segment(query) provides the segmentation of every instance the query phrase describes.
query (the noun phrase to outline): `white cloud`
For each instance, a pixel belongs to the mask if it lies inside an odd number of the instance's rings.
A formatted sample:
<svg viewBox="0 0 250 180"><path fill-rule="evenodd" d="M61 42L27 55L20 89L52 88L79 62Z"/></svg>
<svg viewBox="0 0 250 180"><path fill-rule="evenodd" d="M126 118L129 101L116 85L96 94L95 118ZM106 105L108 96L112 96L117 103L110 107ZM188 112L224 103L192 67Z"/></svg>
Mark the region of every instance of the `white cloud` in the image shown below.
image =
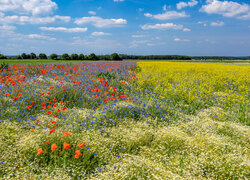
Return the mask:
<svg viewBox="0 0 250 180"><path fill-rule="evenodd" d="M140 43L141 44L145 44L151 42L147 40L141 40L137 41L139 40L135 40L131 42L130 41L130 45L129 48L138 47Z"/></svg>
<svg viewBox="0 0 250 180"><path fill-rule="evenodd" d="M98 32L94 32L90 35L95 36L108 36L113 34L110 33Z"/></svg>
<svg viewBox="0 0 250 180"><path fill-rule="evenodd" d="M15 30L17 28L15 26L11 26L3 25L4 26L0 26L0 30L9 31Z"/></svg>
<svg viewBox="0 0 250 180"><path fill-rule="evenodd" d="M85 32L89 29L87 28L73 28L59 27L40 27L41 30L48 31L54 31L65 32L72 33Z"/></svg>
<svg viewBox="0 0 250 180"><path fill-rule="evenodd" d="M238 19L249 20L250 18L250 11L249 13L238 17Z"/></svg>
<svg viewBox="0 0 250 180"><path fill-rule="evenodd" d="M182 12L171 11L167 11L161 14L159 14L153 15L149 13L145 13L144 16L155 19L162 20L176 19L181 18L189 17L189 15L187 15L184 11Z"/></svg>
<svg viewBox="0 0 250 180"><path fill-rule="evenodd" d="M175 6L177 6L177 10L178 8L179 10L186 7L192 7L198 4L198 1L194 0L192 0L188 2L180 2Z"/></svg>
<svg viewBox="0 0 250 180"><path fill-rule="evenodd" d="M145 37L145 35L132 35L133 38L141 38Z"/></svg>
<svg viewBox="0 0 250 180"><path fill-rule="evenodd" d="M183 31L186 32L190 32L192 30L188 28L184 28Z"/></svg>
<svg viewBox="0 0 250 180"><path fill-rule="evenodd" d="M125 0L114 0L114 2L123 2Z"/></svg>
<svg viewBox="0 0 250 180"><path fill-rule="evenodd" d="M199 21L198 24L203 24L204 27L208 26L207 25L207 21Z"/></svg>
<svg viewBox="0 0 250 180"><path fill-rule="evenodd" d="M166 3L163 7L163 11L166 11L167 9Z"/></svg>
<svg viewBox="0 0 250 180"><path fill-rule="evenodd" d="M15 15L11 16L0 16L0 23L3 24L36 24L43 24L52 23L58 20L64 21L65 22L69 22L71 19L71 17L67 16L58 16L58 15L50 17L37 17L31 16L33 17L25 16L18 16Z"/></svg>
<svg viewBox="0 0 250 180"><path fill-rule="evenodd" d="M167 23L163 24L157 24L151 25L147 24L140 27L144 30L153 29L164 30L169 29L173 29L178 30L183 29L183 25L178 25L171 23Z"/></svg>
<svg viewBox="0 0 250 180"><path fill-rule="evenodd" d="M241 16L237 18L248 19L247 14L250 13L250 6L247 4L241 4L236 2L230 1L209 0L207 0L207 4L202 6L203 7L199 10L202 12L205 12L209 14L218 14L222 15L226 17L235 17L240 15Z"/></svg>
<svg viewBox="0 0 250 180"><path fill-rule="evenodd" d="M87 12L91 15L96 15L96 12L94 11L89 11Z"/></svg>
<svg viewBox="0 0 250 180"><path fill-rule="evenodd" d="M19 34L20 37L18 37L22 39L22 38L37 39L48 40L52 41L56 40L56 38L52 38L48 36L37 34L31 34L25 35Z"/></svg>
<svg viewBox="0 0 250 180"><path fill-rule="evenodd" d="M57 9L57 4L54 2L50 0L0 0L0 11L7 12L11 12L23 14L28 14L37 15L44 14L48 14L52 13L53 10Z"/></svg>
<svg viewBox="0 0 250 180"><path fill-rule="evenodd" d="M83 24L90 23L96 27L100 28L105 27L121 27L119 26L127 24L127 21L126 20L121 18L119 19L105 19L100 17L94 16L90 17L84 17L76 19L75 22L76 24L81 25Z"/></svg>
<svg viewBox="0 0 250 180"><path fill-rule="evenodd" d="M191 40L186 39L174 38L174 41L179 42L189 42Z"/></svg>
<svg viewBox="0 0 250 180"><path fill-rule="evenodd" d="M160 43L148 43L145 45L150 46L156 46L165 45L167 43L163 42L158 42Z"/></svg>
<svg viewBox="0 0 250 180"><path fill-rule="evenodd" d="M222 22L211 22L210 26L211 25L212 26L223 26L225 23L221 21Z"/></svg>

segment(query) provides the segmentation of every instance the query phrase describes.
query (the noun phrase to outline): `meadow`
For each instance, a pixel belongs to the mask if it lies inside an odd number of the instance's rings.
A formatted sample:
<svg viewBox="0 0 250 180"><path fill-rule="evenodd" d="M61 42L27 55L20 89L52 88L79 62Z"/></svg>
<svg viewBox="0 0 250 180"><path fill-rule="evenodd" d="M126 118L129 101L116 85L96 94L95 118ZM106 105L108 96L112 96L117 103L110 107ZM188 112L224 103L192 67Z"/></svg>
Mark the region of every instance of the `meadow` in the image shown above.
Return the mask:
<svg viewBox="0 0 250 180"><path fill-rule="evenodd" d="M0 69L0 179L131 179L250 179L250 150L249 86L250 66L223 64L188 62L145 61L125 61L123 62L90 62L60 63L52 62L31 64L27 63L19 64L12 63Z"/></svg>

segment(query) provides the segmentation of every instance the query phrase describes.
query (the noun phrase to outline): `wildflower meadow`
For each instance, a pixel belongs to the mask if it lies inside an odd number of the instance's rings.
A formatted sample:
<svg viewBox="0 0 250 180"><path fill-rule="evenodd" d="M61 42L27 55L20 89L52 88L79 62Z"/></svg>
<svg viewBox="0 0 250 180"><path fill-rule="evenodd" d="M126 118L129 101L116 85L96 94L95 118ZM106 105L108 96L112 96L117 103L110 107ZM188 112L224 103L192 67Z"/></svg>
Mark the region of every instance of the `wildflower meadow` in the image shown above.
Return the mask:
<svg viewBox="0 0 250 180"><path fill-rule="evenodd" d="M249 86L250 66L178 62L154 61L133 61L101 62L24 64L4 64L0 69L0 179L93 179L219 179L250 179L250 149Z"/></svg>

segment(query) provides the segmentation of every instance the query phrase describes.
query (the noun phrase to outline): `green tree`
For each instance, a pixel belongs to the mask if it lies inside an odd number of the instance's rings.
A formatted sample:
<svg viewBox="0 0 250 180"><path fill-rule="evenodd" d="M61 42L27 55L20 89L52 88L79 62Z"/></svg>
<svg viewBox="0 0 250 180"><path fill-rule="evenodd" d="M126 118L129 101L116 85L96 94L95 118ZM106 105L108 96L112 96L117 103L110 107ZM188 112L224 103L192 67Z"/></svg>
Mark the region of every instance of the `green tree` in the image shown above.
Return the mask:
<svg viewBox="0 0 250 180"><path fill-rule="evenodd" d="M70 56L66 53L64 53L61 57L62 60L70 60Z"/></svg>
<svg viewBox="0 0 250 180"><path fill-rule="evenodd" d="M58 55L54 53L53 53L48 57L53 60L57 60L58 59Z"/></svg>
<svg viewBox="0 0 250 180"><path fill-rule="evenodd" d="M99 60L97 56L93 53L91 53L88 57L89 60Z"/></svg>
<svg viewBox="0 0 250 180"><path fill-rule="evenodd" d="M121 57L116 53L114 53L109 56L111 56L111 60L118 61L122 60Z"/></svg>
<svg viewBox="0 0 250 180"><path fill-rule="evenodd" d="M22 53L21 55L22 59L27 59L27 54L26 53Z"/></svg>
<svg viewBox="0 0 250 180"><path fill-rule="evenodd" d="M30 58L32 59L36 59L37 58L36 54L32 52L31 54L30 52Z"/></svg>
<svg viewBox="0 0 250 180"><path fill-rule="evenodd" d="M70 58L72 59L70 60L79 60L79 58L78 54L72 54Z"/></svg>
<svg viewBox="0 0 250 180"><path fill-rule="evenodd" d="M17 59L22 59L21 55L19 55L18 54Z"/></svg>
<svg viewBox="0 0 250 180"><path fill-rule="evenodd" d="M79 60L84 60L85 58L86 57L82 54L79 55Z"/></svg>
<svg viewBox="0 0 250 180"><path fill-rule="evenodd" d="M47 59L47 55L43 53L40 53L38 57L40 58L38 59Z"/></svg>
<svg viewBox="0 0 250 180"><path fill-rule="evenodd" d="M7 59L7 57L2 54L0 54L0 59Z"/></svg>

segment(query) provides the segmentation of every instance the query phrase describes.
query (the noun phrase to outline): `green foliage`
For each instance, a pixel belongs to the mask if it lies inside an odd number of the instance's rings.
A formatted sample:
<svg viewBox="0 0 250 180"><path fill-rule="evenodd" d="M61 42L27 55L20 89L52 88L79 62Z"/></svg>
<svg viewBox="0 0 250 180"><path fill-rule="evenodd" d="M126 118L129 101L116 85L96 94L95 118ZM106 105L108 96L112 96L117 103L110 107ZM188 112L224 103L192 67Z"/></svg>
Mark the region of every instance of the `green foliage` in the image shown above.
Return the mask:
<svg viewBox="0 0 250 180"><path fill-rule="evenodd" d="M122 60L121 57L116 53L114 53L109 56L111 56L111 60L118 61Z"/></svg>
<svg viewBox="0 0 250 180"><path fill-rule="evenodd" d="M3 69L8 70L9 64L7 63L1 63L0 66L0 70L5 70Z"/></svg>
<svg viewBox="0 0 250 180"><path fill-rule="evenodd" d="M50 55L50 59L55 60L59 59L58 58L58 55L54 53Z"/></svg>
<svg viewBox="0 0 250 180"><path fill-rule="evenodd" d="M37 59L37 57L35 53L30 53L30 59Z"/></svg>
<svg viewBox="0 0 250 180"><path fill-rule="evenodd" d="M97 77L102 78L103 78L108 81L113 80L116 78L116 75L113 73L106 71L108 72L100 72L97 76Z"/></svg>
<svg viewBox="0 0 250 180"><path fill-rule="evenodd" d="M7 57L6 57L2 54L0 54L0 59L7 59Z"/></svg>
<svg viewBox="0 0 250 180"><path fill-rule="evenodd" d="M40 53L38 57L40 58L38 59L47 59L47 55L43 53Z"/></svg>
<svg viewBox="0 0 250 180"><path fill-rule="evenodd" d="M64 53L61 57L62 60L70 60L70 56L66 53Z"/></svg>
<svg viewBox="0 0 250 180"><path fill-rule="evenodd" d="M79 58L78 54L72 54L70 57L71 60L79 60Z"/></svg>
<svg viewBox="0 0 250 180"><path fill-rule="evenodd" d="M88 60L99 60L99 59L94 53L90 53L92 54L88 55Z"/></svg>
<svg viewBox="0 0 250 180"><path fill-rule="evenodd" d="M85 57L82 53L78 55L80 56L79 57L78 56L79 60L84 60L85 58Z"/></svg>

